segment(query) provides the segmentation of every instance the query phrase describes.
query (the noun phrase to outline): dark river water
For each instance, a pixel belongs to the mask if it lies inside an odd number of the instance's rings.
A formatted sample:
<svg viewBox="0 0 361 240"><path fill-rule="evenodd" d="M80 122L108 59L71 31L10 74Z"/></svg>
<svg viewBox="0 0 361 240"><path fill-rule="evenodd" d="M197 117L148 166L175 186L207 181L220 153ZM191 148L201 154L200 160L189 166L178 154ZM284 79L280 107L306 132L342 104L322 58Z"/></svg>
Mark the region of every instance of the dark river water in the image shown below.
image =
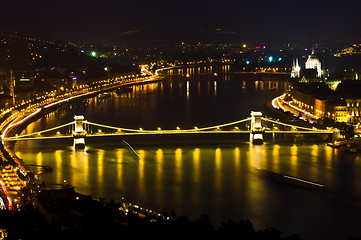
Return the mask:
<svg viewBox="0 0 361 240"><path fill-rule="evenodd" d="M286 234L298 233L306 239L347 239L348 235L361 236L361 158L327 146L325 142L302 141L296 142L291 138L279 140L269 139L262 145L253 145L248 142L248 136L240 135L236 137L209 137L199 139L191 136L184 138L171 137L145 138L137 137L125 138L141 157L137 158L120 142L124 139L120 137L86 138L86 151L73 151L72 140L43 140L17 142L14 148L17 155L30 165L52 165L52 173L42 173L37 167L32 167L47 184L71 183L79 192L108 200L124 200L161 212L174 210L177 215L186 215L192 220L203 214L208 215L215 226L228 219L238 220L250 219L256 228L276 227ZM249 117L251 110L262 111L264 115L272 116L272 112L266 108L266 102L283 93L286 85L283 81L251 80L245 75L224 75L220 72L229 72L230 66L215 68L205 67L173 71L176 76L168 76L161 82L132 87L132 93L113 92L109 98L100 99L96 97L44 117L29 125L23 133L33 132L72 121L74 114L83 114L86 120L97 123L127 128L164 129L203 127L240 120ZM192 74L200 72L208 73L213 71L219 74ZM301 182L294 179L301 179L308 182Z"/></svg>

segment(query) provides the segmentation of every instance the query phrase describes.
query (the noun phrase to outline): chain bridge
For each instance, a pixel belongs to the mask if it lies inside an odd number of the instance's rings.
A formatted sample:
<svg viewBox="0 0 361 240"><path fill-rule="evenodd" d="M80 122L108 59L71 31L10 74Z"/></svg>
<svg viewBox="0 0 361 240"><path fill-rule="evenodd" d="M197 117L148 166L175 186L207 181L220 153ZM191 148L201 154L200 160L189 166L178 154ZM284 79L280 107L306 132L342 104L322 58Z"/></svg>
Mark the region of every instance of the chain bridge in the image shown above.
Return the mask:
<svg viewBox="0 0 361 240"><path fill-rule="evenodd" d="M74 116L74 121L62 125L47 129L27 134L1 138L4 141L38 140L43 139L66 138L74 138L73 143L74 147L85 147L85 138L94 137L119 136L136 135L143 135L196 134L250 134L250 142L257 144L263 144L263 135L269 133L307 134L332 134L335 132L330 129L325 130L299 126L281 122L270 118L263 117L261 112L252 111L250 117L236 121L228 123L205 127L195 127L191 129L182 129L178 127L175 129L163 129L159 127L153 130L124 128L122 127L112 126L91 122L84 119L84 116Z"/></svg>

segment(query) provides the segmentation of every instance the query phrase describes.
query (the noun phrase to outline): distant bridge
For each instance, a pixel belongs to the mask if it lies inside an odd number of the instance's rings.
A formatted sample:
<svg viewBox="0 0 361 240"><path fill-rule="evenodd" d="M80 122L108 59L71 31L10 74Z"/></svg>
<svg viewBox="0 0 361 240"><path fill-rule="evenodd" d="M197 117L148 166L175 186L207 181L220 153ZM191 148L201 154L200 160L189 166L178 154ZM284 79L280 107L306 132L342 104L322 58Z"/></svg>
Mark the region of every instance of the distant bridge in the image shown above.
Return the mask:
<svg viewBox="0 0 361 240"><path fill-rule="evenodd" d="M11 141L32 140L49 139L74 138L74 146L77 147L85 146L85 138L92 137L119 136L153 135L163 135L202 134L250 134L250 141L254 143L263 143L263 134L272 133L306 134L332 134L333 130L327 130L298 126L263 117L261 112L252 112L250 117L240 120L228 123L206 127L195 127L191 129L180 129L180 128L164 130L159 127L155 130L137 129L133 129L106 125L92 122L85 120L83 116L74 116L74 121L62 125L28 134L2 138L2 141Z"/></svg>

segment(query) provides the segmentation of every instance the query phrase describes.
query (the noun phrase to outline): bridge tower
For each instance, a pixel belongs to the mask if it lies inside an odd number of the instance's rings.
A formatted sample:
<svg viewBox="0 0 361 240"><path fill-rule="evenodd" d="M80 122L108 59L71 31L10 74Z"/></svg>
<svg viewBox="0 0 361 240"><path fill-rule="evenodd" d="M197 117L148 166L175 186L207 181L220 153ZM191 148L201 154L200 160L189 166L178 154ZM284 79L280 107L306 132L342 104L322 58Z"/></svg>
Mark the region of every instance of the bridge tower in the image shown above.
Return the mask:
<svg viewBox="0 0 361 240"><path fill-rule="evenodd" d="M263 135L264 129L262 126L262 122L261 120L262 116L262 112L258 112L252 111L251 114L251 129L250 138L250 142L254 144L263 144Z"/></svg>
<svg viewBox="0 0 361 240"><path fill-rule="evenodd" d="M74 141L73 139L73 144L74 148L78 149L85 148L85 140L86 132L83 128L83 124L84 116L79 115L75 115L74 117L75 123L75 127L73 133Z"/></svg>

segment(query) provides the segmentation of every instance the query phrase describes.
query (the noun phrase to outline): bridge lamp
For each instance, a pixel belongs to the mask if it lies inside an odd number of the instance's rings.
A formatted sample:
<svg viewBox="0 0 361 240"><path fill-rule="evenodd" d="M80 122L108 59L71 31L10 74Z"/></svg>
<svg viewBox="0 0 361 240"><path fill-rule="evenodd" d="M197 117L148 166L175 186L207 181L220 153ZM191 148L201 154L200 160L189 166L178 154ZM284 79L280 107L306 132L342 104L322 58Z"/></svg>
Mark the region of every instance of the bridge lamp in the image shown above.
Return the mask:
<svg viewBox="0 0 361 240"><path fill-rule="evenodd" d="M196 132L198 129L198 127L195 126L194 129Z"/></svg>
<svg viewBox="0 0 361 240"><path fill-rule="evenodd" d="M102 133L102 130L100 129L99 128L98 133Z"/></svg>
<svg viewBox="0 0 361 240"><path fill-rule="evenodd" d="M180 127L175 128L179 131L180 131Z"/></svg>
<svg viewBox="0 0 361 240"><path fill-rule="evenodd" d="M159 127L156 129L159 131L161 131L161 128Z"/></svg>
<svg viewBox="0 0 361 240"><path fill-rule="evenodd" d="M239 127L237 127L233 128L237 131L239 130Z"/></svg>
<svg viewBox="0 0 361 240"><path fill-rule="evenodd" d="M139 128L140 131L143 131L143 128Z"/></svg>
<svg viewBox="0 0 361 240"><path fill-rule="evenodd" d="M60 135L60 132L58 130L56 134L59 135Z"/></svg>

